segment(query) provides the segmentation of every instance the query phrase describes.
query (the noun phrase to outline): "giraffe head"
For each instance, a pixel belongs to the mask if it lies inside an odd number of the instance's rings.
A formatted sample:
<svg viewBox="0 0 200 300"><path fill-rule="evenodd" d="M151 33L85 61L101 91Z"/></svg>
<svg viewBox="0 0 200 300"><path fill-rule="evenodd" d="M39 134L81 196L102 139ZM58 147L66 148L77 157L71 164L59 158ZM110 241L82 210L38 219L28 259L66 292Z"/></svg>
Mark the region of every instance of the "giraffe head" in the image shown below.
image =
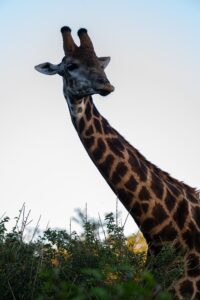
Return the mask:
<svg viewBox="0 0 200 300"><path fill-rule="evenodd" d="M105 96L112 92L114 88L108 80L104 71L110 60L110 57L97 57L95 53L93 45L91 40L87 33L87 30L83 28L79 29L78 34L80 41L80 46L78 47L75 43L71 35L71 29L68 27L62 27L61 31L63 39L63 44L65 55L60 64L55 65L48 62L40 64L34 67L36 70L44 74L51 75L58 74L63 77L64 89L64 93L65 97L70 96L77 99L85 96L95 94L99 94Z"/></svg>

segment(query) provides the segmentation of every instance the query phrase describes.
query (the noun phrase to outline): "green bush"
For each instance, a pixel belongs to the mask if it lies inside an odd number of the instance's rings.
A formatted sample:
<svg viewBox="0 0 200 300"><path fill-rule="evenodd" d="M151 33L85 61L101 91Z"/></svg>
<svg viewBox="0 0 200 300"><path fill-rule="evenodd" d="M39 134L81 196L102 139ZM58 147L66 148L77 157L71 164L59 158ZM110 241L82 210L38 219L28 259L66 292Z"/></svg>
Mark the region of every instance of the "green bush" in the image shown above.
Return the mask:
<svg viewBox="0 0 200 300"><path fill-rule="evenodd" d="M168 300L173 299L171 295L165 291L171 284L171 279L174 279L180 275L180 270L179 265L172 265L172 269L168 268L168 278L166 275L166 265L174 252L172 248L166 248L158 257L159 268L165 268L165 276L162 277L159 272L146 268L146 252L136 253L127 246L127 239L124 235L123 228L117 224L112 213L108 214L105 218L104 223L90 220L81 213L79 213L83 229L83 233L79 235L75 232L69 233L64 230L58 230L48 229L40 236L33 238L27 243L24 238L24 233L27 223L27 219L21 221L23 225L19 226L19 218L17 218L17 225L8 233L6 229L6 224L10 219L6 217L0 221L0 299L5 300L64 300L68 299L79 300L93 299L102 300L117 299L154 300Z"/></svg>

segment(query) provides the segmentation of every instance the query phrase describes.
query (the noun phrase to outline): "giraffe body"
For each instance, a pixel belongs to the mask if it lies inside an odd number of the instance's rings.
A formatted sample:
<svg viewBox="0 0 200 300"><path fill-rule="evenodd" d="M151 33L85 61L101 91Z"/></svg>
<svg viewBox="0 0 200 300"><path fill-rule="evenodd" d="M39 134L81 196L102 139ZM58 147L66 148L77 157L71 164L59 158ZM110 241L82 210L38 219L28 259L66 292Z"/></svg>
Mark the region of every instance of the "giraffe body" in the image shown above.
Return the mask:
<svg viewBox="0 0 200 300"><path fill-rule="evenodd" d="M69 28L65 27L62 31L64 43L64 49L66 55L61 64L56 66L48 63L42 64L35 68L39 71L46 74L57 73L63 77L64 91L64 95L68 104L73 124L86 150L100 172L116 195L133 217L148 243L149 251L156 255L161 249L164 244L171 243L176 247L185 251L184 262L184 274L182 278L173 284L178 299L200 299L200 200L199 193L193 188L173 178L167 173L161 170L149 161L143 156L120 135L97 110L93 102L91 95L95 93L106 95L114 90L107 79L103 69L107 64L109 58L97 58L86 30L79 30L79 36L81 41L81 45L78 49L72 40ZM75 60L75 72L66 69L67 64L73 65ZM87 71L84 73L77 70L77 65L84 66Z"/></svg>

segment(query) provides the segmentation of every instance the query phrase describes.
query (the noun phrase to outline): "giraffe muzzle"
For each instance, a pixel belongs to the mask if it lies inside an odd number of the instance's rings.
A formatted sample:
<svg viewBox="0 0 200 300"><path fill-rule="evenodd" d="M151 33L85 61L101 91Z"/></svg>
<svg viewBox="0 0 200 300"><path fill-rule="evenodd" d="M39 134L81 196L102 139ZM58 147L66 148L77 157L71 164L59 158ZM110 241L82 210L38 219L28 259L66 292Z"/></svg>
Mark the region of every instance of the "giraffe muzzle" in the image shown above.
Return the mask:
<svg viewBox="0 0 200 300"><path fill-rule="evenodd" d="M97 88L97 93L101 95L102 96L106 96L112 92L114 91L114 87L110 84L108 84L102 88L98 89Z"/></svg>
<svg viewBox="0 0 200 300"><path fill-rule="evenodd" d="M97 80L96 83L96 89L97 93L103 96L105 96L109 94L114 91L114 85L113 87L107 79L103 79L101 78Z"/></svg>

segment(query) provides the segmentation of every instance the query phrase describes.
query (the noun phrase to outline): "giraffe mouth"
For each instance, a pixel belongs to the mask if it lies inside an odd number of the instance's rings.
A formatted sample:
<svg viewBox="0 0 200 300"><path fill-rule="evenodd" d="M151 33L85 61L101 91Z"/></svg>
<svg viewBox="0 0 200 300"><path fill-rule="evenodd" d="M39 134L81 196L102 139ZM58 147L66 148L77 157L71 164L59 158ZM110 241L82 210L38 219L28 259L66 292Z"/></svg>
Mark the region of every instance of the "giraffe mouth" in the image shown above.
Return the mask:
<svg viewBox="0 0 200 300"><path fill-rule="evenodd" d="M98 93L102 96L106 96L110 94L111 92L112 91L99 90Z"/></svg>
<svg viewBox="0 0 200 300"><path fill-rule="evenodd" d="M97 91L96 92L102 96L106 96L110 94L110 93L114 91L114 87L110 84L107 85L101 88L97 89Z"/></svg>

